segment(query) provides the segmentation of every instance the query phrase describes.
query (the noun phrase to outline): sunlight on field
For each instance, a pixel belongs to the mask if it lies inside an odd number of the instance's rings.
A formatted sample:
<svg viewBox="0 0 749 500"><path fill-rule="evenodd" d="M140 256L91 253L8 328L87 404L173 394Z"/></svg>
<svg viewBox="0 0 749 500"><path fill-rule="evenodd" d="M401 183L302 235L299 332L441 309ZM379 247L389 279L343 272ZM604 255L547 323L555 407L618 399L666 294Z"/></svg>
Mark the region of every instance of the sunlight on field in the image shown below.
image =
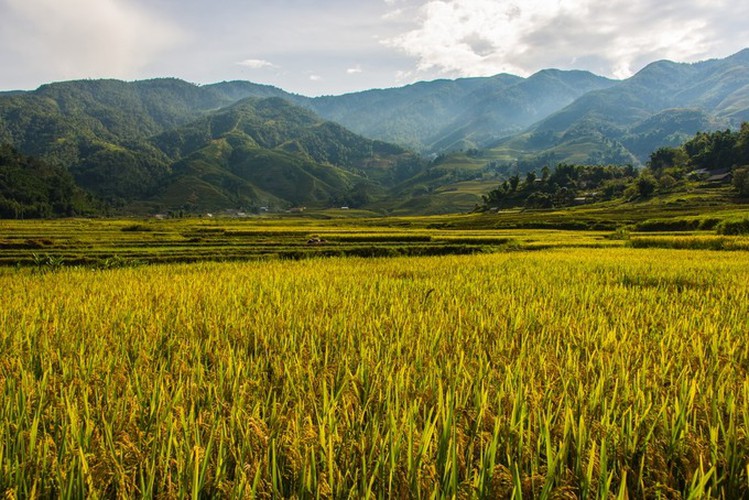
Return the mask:
<svg viewBox="0 0 749 500"><path fill-rule="evenodd" d="M419 256L480 253L525 248L623 246L624 242L607 239L607 233L600 231L566 231L554 229L457 229L431 226L429 218L357 220L270 219L111 220L0 221L0 265L42 266L54 262L56 267L78 265L107 268L148 263L261 260L270 258L299 259L321 256Z"/></svg>
<svg viewBox="0 0 749 500"><path fill-rule="evenodd" d="M0 343L0 490L17 497L150 496L183 498L193 496L452 497L606 496L628 494L630 498L714 495L733 499L749 495L749 343L749 257L748 253L619 248L563 249L483 255L382 259L355 258L157 265L118 269L63 268L47 271L35 268L7 269L1 274Z"/></svg>

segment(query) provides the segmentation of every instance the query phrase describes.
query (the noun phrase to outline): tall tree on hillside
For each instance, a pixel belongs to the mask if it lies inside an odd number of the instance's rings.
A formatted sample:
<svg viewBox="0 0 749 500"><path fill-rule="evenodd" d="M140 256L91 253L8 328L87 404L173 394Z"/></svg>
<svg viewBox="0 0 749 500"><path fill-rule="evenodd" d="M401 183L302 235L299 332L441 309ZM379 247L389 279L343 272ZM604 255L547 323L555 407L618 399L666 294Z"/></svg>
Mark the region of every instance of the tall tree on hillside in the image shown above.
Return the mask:
<svg viewBox="0 0 749 500"><path fill-rule="evenodd" d="M741 166L749 165L749 122L743 122L737 138L735 149L737 164Z"/></svg>
<svg viewBox="0 0 749 500"><path fill-rule="evenodd" d="M749 197L749 166L744 166L736 169L733 174L733 178L732 183L739 193L740 197Z"/></svg>
<svg viewBox="0 0 749 500"><path fill-rule="evenodd" d="M711 170L731 168L735 163L735 146L739 135L727 129L723 131L718 131L711 133L700 132L692 139L686 142L683 147L685 151L689 156L692 164L695 168L703 168Z"/></svg>
<svg viewBox="0 0 749 500"><path fill-rule="evenodd" d="M640 197L646 198L651 196L655 191L658 185L656 180L653 175L646 171L643 171L636 181L636 186Z"/></svg>
<svg viewBox="0 0 749 500"><path fill-rule="evenodd" d="M678 167L685 167L688 161L688 157L682 148L666 147L661 147L651 154L647 166L657 178L664 172L664 171Z"/></svg>
<svg viewBox="0 0 749 500"><path fill-rule="evenodd" d="M537 178L536 172L534 171L529 171L526 176L525 183L526 187L530 187L533 186Z"/></svg>

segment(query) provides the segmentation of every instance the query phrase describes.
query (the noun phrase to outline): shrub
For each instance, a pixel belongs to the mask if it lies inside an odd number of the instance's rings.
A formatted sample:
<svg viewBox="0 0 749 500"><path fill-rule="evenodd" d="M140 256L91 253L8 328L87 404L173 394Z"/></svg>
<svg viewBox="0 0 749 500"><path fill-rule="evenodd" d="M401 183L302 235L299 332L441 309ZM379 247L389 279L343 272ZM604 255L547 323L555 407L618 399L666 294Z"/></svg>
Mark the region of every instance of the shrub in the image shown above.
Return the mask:
<svg viewBox="0 0 749 500"><path fill-rule="evenodd" d="M619 240L626 241L630 239L630 234L629 230L623 227L619 227L614 232L606 236L608 240Z"/></svg>
<svg viewBox="0 0 749 500"><path fill-rule="evenodd" d="M650 219L637 223L634 230L641 232L657 232L680 231L692 231L698 229L700 226L700 221L696 219L690 219L675 218L671 219Z"/></svg>
<svg viewBox="0 0 749 500"><path fill-rule="evenodd" d="M745 197L749 197L749 166L744 166L734 170L733 174L733 178L732 182L734 186L738 191L740 196Z"/></svg>
<svg viewBox="0 0 749 500"><path fill-rule="evenodd" d="M135 223L136 224L131 224L122 228L121 231L126 232L148 232L153 231L153 228L145 224Z"/></svg>
<svg viewBox="0 0 749 500"><path fill-rule="evenodd" d="M718 224L716 228L717 233L723 235L740 235L749 234L749 218L743 218L741 219L727 219Z"/></svg>

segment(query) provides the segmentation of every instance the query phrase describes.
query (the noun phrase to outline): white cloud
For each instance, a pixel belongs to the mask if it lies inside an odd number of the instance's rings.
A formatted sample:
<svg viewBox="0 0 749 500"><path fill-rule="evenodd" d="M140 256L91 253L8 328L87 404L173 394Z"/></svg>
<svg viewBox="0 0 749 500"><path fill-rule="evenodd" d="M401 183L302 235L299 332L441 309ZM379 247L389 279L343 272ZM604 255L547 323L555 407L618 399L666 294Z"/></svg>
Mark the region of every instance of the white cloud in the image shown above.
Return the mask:
<svg viewBox="0 0 749 500"><path fill-rule="evenodd" d="M386 21L395 20L397 20L402 17L404 13L403 9L398 9L390 11L389 11L382 15L382 19Z"/></svg>
<svg viewBox="0 0 749 500"><path fill-rule="evenodd" d="M227 0L219 8L207 1L187 0L0 0L0 88L28 88L53 80L90 77L144 78L158 76L174 76L197 82L248 78L307 94L350 92L368 86L384 87L445 76L488 75L504 71L524 75L545 67L580 68L608 75L625 76L653 60L663 58L685 61L727 56L749 44L749 2L722 0L378 0L362 2L295 0L270 2Z"/></svg>
<svg viewBox="0 0 749 500"><path fill-rule="evenodd" d="M742 48L749 34L749 23L743 26L736 20L749 18L749 3L744 2L725 5L721 1L689 0L484 0L428 0L423 3L414 27L399 35L388 38L383 43L415 58L419 72L436 72L448 75L486 75L504 72L526 75L544 67L572 67L575 63L599 73L620 77L629 76L644 64L656 59L665 58L681 61L695 60L716 55L724 56Z"/></svg>
<svg viewBox="0 0 749 500"><path fill-rule="evenodd" d="M278 67L270 62L266 60L260 59L247 59L237 63L238 65L246 67L253 69L272 68Z"/></svg>
<svg viewBox="0 0 749 500"><path fill-rule="evenodd" d="M361 66L357 65L357 66L350 68L349 67L346 71L346 73L350 75L359 74L363 72Z"/></svg>
<svg viewBox="0 0 749 500"><path fill-rule="evenodd" d="M105 75L113 77L129 78L184 39L183 33L169 22L161 20L124 0L3 0L3 19L0 41L7 49L11 46L16 58L35 72L43 72L53 78L62 79Z"/></svg>
<svg viewBox="0 0 749 500"><path fill-rule="evenodd" d="M318 82L323 80L323 78L321 76L312 74L314 75L312 75L309 76L309 80L314 82Z"/></svg>

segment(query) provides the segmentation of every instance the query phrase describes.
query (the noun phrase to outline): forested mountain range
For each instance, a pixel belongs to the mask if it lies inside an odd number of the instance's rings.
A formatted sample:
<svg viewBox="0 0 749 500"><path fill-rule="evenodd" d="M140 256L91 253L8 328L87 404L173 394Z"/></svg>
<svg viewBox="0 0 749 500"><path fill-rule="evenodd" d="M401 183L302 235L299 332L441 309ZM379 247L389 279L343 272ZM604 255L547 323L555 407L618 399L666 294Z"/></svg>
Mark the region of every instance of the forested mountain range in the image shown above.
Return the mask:
<svg viewBox="0 0 749 500"><path fill-rule="evenodd" d="M749 48L728 58L689 64L662 61L651 64L627 80L615 81L581 71L543 70L527 78L503 74L492 77L422 82L404 87L313 98L292 94L275 87L247 82L228 82L199 86L172 78L133 82L90 80L47 84L34 91L0 92L0 144L13 148L13 168L1 165L5 179L18 173L19 165L45 165L46 171L63 172L94 202L67 204L59 213L77 212L74 207L103 205L114 209L146 211L184 209L200 211L227 208L288 207L309 204L317 206L348 204L387 210L397 206L406 211L442 211L467 208L480 199L480 187L502 178L562 162L582 164L642 164L656 148L679 145L698 131L734 128L749 117ZM451 202L437 194L451 193Z"/></svg>
<svg viewBox="0 0 749 500"><path fill-rule="evenodd" d="M160 184L163 201L171 205L178 203L184 192L191 192L191 203L203 207L223 207L268 205L341 204L364 204L368 199L364 192L378 193L421 166L421 160L414 154L398 146L361 137L334 123L322 120L313 113L279 98L248 98L183 127L165 132L153 138L150 142L172 160L169 174Z"/></svg>
<svg viewBox="0 0 749 500"><path fill-rule="evenodd" d="M527 78L503 74L492 77L424 82L400 88L368 91L340 96L322 97L304 103L326 118L336 121L363 135L401 144L424 153L438 153L452 150L482 147L496 139L517 133L541 119L571 103L577 98L590 91L609 87L617 82L583 71L543 70Z"/></svg>
<svg viewBox="0 0 749 500"><path fill-rule="evenodd" d="M652 63L630 78L608 88L588 92L563 109L541 120L523 133L499 141L490 147L497 151L523 151L555 161L573 161L585 163L643 163L654 149L665 146L676 146L698 131L738 127L742 121L749 119L749 48L727 58L690 64L661 61Z"/></svg>
<svg viewBox="0 0 749 500"><path fill-rule="evenodd" d="M81 187L114 207L127 207L136 203L158 209L193 208L197 210L269 205L286 206L309 202L326 202L333 198L344 200L363 183L388 183L399 177L390 167L406 169L419 158L399 147L366 139L276 96L290 97L282 90L241 81L200 87L179 80L169 79L129 83L109 80L70 82L46 85L36 91L0 97L0 143L10 144L23 154L36 156L50 166L66 168Z"/></svg>

